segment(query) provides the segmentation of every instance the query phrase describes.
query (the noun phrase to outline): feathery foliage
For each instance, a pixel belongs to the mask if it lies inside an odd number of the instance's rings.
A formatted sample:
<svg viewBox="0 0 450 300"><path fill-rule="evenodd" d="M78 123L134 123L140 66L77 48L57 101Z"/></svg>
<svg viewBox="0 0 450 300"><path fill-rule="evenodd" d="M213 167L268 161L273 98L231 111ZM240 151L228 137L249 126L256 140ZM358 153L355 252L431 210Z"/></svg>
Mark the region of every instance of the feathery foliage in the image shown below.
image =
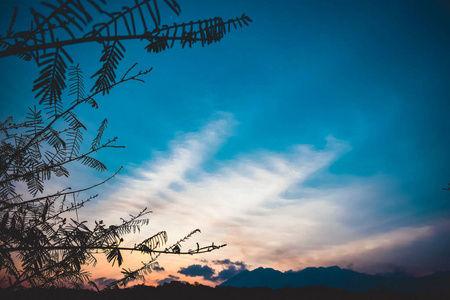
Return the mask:
<svg viewBox="0 0 450 300"><path fill-rule="evenodd" d="M175 0L133 0L130 6L125 6L119 11L108 12L104 10L105 0L55 0L56 3L42 2L40 7L31 9L31 27L26 30L16 30L16 21L19 9L15 9L5 36L0 36L0 58L13 55L28 61L34 61L40 69L39 77L35 80L33 89L39 105L29 108L24 123L14 123L11 116L0 124L0 285L15 289L24 287L79 286L89 281L90 274L83 270L83 266L97 264L96 252L104 253L110 264L121 266L124 262L123 251L135 251L149 256L149 260L136 269L122 268L123 277L107 287L124 286L134 280L144 278L157 264L156 260L162 254L195 254L209 252L225 246L210 245L182 252L181 244L201 230L196 229L169 247L163 248L168 241L168 234L163 230L131 247L124 246L124 236L138 231L150 221L144 217L151 212L145 209L119 224L107 226L103 221L96 221L94 226L90 228L86 221L79 221L78 210L98 196L84 196L80 193L89 191L113 179L122 168L103 181L88 187L76 189L70 187L57 191L46 190L48 182L55 177L70 177L69 165L77 162L99 171L106 171L107 167L95 156L105 148L124 148L116 144L117 138L105 140L104 136L108 123L107 118L102 122L93 141L88 149L83 148L83 138L87 128L77 115L77 109L85 104L98 109L97 96L106 94L117 85L130 81L144 81L140 78L149 73L152 68L129 76L132 66L119 80L116 71L125 51L124 43L128 40L143 40L149 53L157 53L171 48L177 43L183 47L199 43L204 46L221 40L231 27L247 25L251 20L245 15L225 22L219 17L202 21L161 26L161 4L179 16L181 9ZM78 65L74 66L67 47L82 43L93 43L101 45L100 69L91 76L95 81L87 95L82 71ZM68 86L68 101L63 101L64 91ZM101 22L92 24L95 18L100 18Z"/></svg>
<svg viewBox="0 0 450 300"><path fill-rule="evenodd" d="M187 23L167 25L162 25L161 5L178 15L182 12L176 0L134 0L133 6L124 6L118 11L108 12L103 9L106 0L58 0L58 4L43 2L40 9L31 9L33 20L28 30L14 31L17 9L13 14L13 18L5 36L0 36L0 57L15 55L26 60L34 59L41 68L40 77L35 81L34 90L41 104L48 106L48 113L54 117L61 112L61 92L65 87L65 76L68 64L73 62L66 48L71 45L83 43L93 43L102 45L101 68L91 76L96 78L96 82L90 91L108 93L116 81L116 70L124 55L125 49L123 42L130 40L146 41L145 49L149 52L156 53L172 48L176 44L189 47L198 42L203 46L219 41L233 28L248 26L251 19L246 15L225 21L219 17ZM104 21L93 24L93 13Z"/></svg>

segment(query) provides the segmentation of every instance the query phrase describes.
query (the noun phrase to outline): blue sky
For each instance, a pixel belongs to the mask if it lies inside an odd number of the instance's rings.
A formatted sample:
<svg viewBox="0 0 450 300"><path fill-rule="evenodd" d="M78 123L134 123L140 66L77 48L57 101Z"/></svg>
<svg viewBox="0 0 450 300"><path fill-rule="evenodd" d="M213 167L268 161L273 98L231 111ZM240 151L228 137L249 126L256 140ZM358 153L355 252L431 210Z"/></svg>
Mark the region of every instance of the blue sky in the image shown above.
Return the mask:
<svg viewBox="0 0 450 300"><path fill-rule="evenodd" d="M219 43L203 48L198 45L190 49L175 48L159 54L146 54L143 43L135 42L125 44L127 51L117 74L122 74L136 61L140 69L155 68L145 79L146 83L127 83L113 90L110 95L99 99L100 109L79 112L88 127L94 131L106 116L109 121L107 136L117 136L126 149L106 152L100 156L112 171L124 164L123 175L116 185L102 188L103 198L85 213L89 219L107 208L110 221L118 220L124 203L136 209L145 205L154 211L155 217L180 236L199 226L205 239L230 244L226 249L213 255L209 260L228 259L245 262L252 267L275 267L281 270L335 264L366 272L389 271L399 266L410 272L420 274L448 268L450 193L441 189L450 181L449 157L450 65L450 6L443 1L179 1L182 13L179 18L169 12L162 22L172 23L220 16L226 19L246 13L253 21L250 26L231 32ZM21 116L27 107L36 103L31 92L32 80L38 76L36 68L15 58L1 59L0 86L3 93L0 109L0 117ZM86 81L95 72L101 49L95 45L69 48L72 58L84 69ZM76 169L81 173L72 175L80 182L87 182L104 176L84 169ZM2 28L6 28L13 4L2 1ZM166 268L166 276L176 276L176 262L165 262L173 268ZM265 228L262 215L276 223ZM182 261L178 267L186 267L194 262ZM195 211L201 211L210 218L196 216Z"/></svg>

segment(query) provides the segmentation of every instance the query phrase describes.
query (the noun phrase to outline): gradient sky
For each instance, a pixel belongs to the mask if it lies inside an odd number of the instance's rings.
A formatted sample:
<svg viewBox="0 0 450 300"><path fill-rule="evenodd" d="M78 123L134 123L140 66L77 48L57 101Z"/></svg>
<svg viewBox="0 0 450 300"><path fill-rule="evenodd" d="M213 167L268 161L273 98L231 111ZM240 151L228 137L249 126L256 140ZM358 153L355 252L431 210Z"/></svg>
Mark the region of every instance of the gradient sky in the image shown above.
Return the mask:
<svg viewBox="0 0 450 300"><path fill-rule="evenodd" d="M231 272L245 268L270 267L283 271L301 269L311 266L338 266L368 273L403 271L418 275L450 269L450 192L441 190L450 180L450 117L450 5L445 0L401 1L324 1L276 0L180 1L181 17L168 12L162 18L168 24L220 16L226 19L246 14L254 21L250 26L232 31L219 43L203 48L199 45L190 49L175 48L159 54L146 54L143 42L124 43L127 51L118 73L120 77L135 61L140 69L155 68L144 78L146 83L128 83L114 89L109 96L98 98L100 110L81 110L79 114L92 133L86 135L87 145L104 117L110 122L105 137L117 136L126 149L106 151L99 156L111 170L105 175L75 166L69 185L81 187L101 180L123 165L125 169L115 181L98 189L101 198L79 213L88 220L101 219L111 223L147 207L151 210L150 223L141 233L126 237L130 245L160 230L166 230L172 243L198 227L203 232L185 246L195 248L195 242L220 244L227 243L227 247L200 257L165 257L160 260L161 269L149 276L147 283L173 279L197 281L209 284L220 282L222 270ZM27 107L36 104L30 89L38 71L33 65L16 58L5 58L0 65L0 118L15 115L17 121L22 120ZM88 79L97 69L101 50L96 44L67 48L84 71L87 87L94 83ZM14 5L9 1L0 1L2 28L7 29ZM101 266L93 271L96 277L118 278L120 269ZM128 257L129 267L142 258ZM26 20L29 12L19 10L19 16ZM59 180L54 186L65 186Z"/></svg>

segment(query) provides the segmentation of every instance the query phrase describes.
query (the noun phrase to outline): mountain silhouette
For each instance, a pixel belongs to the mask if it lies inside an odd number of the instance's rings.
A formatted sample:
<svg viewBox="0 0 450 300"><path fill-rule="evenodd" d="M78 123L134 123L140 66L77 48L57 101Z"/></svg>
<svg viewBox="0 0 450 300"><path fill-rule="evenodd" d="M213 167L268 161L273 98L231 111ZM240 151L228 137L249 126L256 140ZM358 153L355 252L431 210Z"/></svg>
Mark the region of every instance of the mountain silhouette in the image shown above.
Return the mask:
<svg viewBox="0 0 450 300"><path fill-rule="evenodd" d="M267 287L273 289L279 289L288 286L293 288L311 286L322 286L343 289L355 292L364 292L370 290L377 290L381 288L387 289L398 292L427 293L450 292L450 271L443 272L439 272L423 277L414 277L406 275L396 276L392 273L388 273L381 275L370 275L346 269L342 269L336 265L332 267L311 267L297 272L293 271L282 272L269 268L258 268L252 271L246 270L232 277L220 285L223 287Z"/></svg>

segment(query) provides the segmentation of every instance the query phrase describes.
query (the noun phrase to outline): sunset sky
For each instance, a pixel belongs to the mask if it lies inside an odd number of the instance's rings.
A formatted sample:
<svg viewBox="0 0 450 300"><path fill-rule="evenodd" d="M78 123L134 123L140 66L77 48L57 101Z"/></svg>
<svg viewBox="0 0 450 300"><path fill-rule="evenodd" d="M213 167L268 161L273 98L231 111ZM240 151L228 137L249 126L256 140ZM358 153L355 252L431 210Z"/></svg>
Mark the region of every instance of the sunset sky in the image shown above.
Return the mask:
<svg viewBox="0 0 450 300"><path fill-rule="evenodd" d="M123 170L116 179L97 189L98 199L79 212L80 218L115 223L148 207L150 223L137 234L126 236L125 243L131 246L161 230L167 230L170 245L196 228L202 229L183 246L184 250L212 242L229 246L211 253L195 256L164 256L159 261L161 267L148 276L146 283L153 284L174 279L216 285L241 270L267 266L282 271L333 265L371 274L398 271L419 275L450 269L450 191L442 190L450 181L450 4L443 0L403 1L381 0L357 1L332 0L233 0L227 1L179 0L182 11L180 17L167 10L162 11L162 22L170 24L219 16L226 19L247 14L253 21L249 27L233 30L220 42L203 48L199 45L186 49L176 47L159 54L148 54L140 41L123 43L127 51L117 73L121 76L137 61L136 71L154 67L143 83L133 82L117 86L108 96L95 98L100 106L98 110L84 109L77 113L91 132L84 135L87 148L103 118L109 118L105 138L119 137L118 143L127 148L104 151L97 156L110 168L105 174L75 165L69 181L55 181L49 188L69 187L78 188L102 181L123 165ZM33 63L11 57L0 60L0 119L13 115L17 123L23 121L27 107L38 103L30 89L39 72ZM101 46L94 44L67 48L73 59L84 71L87 91L94 82L90 77L100 67ZM119 278L120 269L101 262L93 272L94 278ZM14 8L13 0L0 2L2 35L6 31ZM29 10L30 0L19 5L19 19L29 25ZM134 254L126 258L125 267L138 266L143 257Z"/></svg>

